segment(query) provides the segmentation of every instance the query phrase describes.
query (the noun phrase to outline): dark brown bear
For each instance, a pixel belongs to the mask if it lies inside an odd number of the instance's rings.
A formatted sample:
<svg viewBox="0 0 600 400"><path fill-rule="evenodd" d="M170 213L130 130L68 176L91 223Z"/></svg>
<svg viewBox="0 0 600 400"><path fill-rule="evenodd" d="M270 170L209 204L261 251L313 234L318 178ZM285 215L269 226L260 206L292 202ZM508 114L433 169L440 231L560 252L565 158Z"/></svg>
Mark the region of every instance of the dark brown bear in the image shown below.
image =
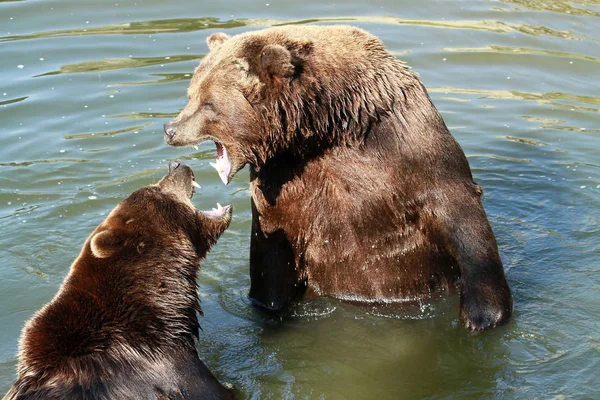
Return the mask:
<svg viewBox="0 0 600 400"><path fill-rule="evenodd" d="M233 398L229 391L220 384L198 357L195 345L199 327L196 313L200 311L197 295L196 277L201 259L229 225L231 218L231 206L208 212L199 212L192 204L194 177L192 169L173 161L169 166L169 173L157 184L139 189L117 206L89 237L55 298L33 317L25 326L21 340L18 378L4 399L212 399Z"/></svg>
<svg viewBox="0 0 600 400"><path fill-rule="evenodd" d="M323 295L367 303L418 300L446 293L458 282L461 296L460 315L465 326L473 330L491 329L511 317L512 301L494 236L481 203L481 189L473 180L467 159L445 124L416 74L386 51L379 39L360 29L347 26L285 26L237 35L214 34L207 39L210 51L195 72L188 89L189 103L165 128L165 141L174 146L194 145L207 139L217 143L217 172L226 184L243 165L250 164L253 219L250 261L251 299L268 309L280 309L296 298Z"/></svg>

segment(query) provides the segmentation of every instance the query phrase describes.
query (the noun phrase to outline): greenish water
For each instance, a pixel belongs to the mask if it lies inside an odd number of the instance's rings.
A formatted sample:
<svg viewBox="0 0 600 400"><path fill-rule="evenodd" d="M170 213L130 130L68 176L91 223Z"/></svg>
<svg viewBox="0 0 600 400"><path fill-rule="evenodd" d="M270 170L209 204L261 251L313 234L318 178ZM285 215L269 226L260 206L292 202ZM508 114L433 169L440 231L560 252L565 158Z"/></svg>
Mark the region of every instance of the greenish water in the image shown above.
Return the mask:
<svg viewBox="0 0 600 400"><path fill-rule="evenodd" d="M221 380L232 383L245 398L262 399L565 398L600 398L600 159L600 4L595 0L433 1L388 0L329 2L244 1L199 2L69 0L0 1L0 385L0 394L7 391L15 376L17 341L25 320L53 297L85 238L116 204L134 190L163 176L168 159L184 159L192 166L203 189L194 201L199 208L210 209L217 201L235 205L234 221L202 265L200 291L204 312L199 350L202 358ZM433 99L468 156L476 180L485 190L484 204L497 237L516 307L512 323L490 332L469 335L459 324L456 298L403 311L356 307L324 299L301 305L281 321L253 309L247 301L249 241L251 216L247 169L225 187L208 163L216 156L213 145L205 144L198 150L168 147L162 140L162 126L185 105L187 80L206 51L205 37L218 30L232 34L285 23L351 23L379 35L389 49L419 72Z"/></svg>

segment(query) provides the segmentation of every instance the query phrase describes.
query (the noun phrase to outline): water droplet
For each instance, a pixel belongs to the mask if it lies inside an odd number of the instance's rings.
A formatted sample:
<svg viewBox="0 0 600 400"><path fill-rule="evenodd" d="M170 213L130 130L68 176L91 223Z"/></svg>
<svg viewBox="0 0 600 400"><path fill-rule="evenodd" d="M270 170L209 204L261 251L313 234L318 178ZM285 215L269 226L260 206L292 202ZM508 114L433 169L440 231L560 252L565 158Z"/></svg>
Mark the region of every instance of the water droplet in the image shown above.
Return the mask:
<svg viewBox="0 0 600 400"><path fill-rule="evenodd" d="M24 65L20 64L17 66L17 68L22 69L24 68Z"/></svg>

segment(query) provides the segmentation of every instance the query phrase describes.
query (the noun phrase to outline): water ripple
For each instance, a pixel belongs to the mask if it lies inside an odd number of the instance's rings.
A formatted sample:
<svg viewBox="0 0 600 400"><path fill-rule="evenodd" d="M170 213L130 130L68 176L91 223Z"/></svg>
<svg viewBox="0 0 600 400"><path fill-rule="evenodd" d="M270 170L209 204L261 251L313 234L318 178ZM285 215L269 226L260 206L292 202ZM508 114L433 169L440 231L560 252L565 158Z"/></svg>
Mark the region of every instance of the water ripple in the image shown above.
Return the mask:
<svg viewBox="0 0 600 400"><path fill-rule="evenodd" d="M550 1L528 0L501 0L502 2L521 6L534 11L547 11L572 15L585 16L592 16L596 17L600 16L600 13L592 10L581 7L575 7L571 4L577 4L581 6L592 5L598 5L597 1L591 0L554 0Z"/></svg>
<svg viewBox="0 0 600 400"><path fill-rule="evenodd" d="M512 141L531 145L536 146L549 146L550 144L542 142L537 140L521 138L512 136L505 136L506 139Z"/></svg>
<svg viewBox="0 0 600 400"><path fill-rule="evenodd" d="M593 62L600 62L600 58L572 53L555 51L540 49L520 47L513 47L493 45L475 48L449 48L451 47L442 48L444 51L460 53L460 52L469 53L489 53L516 54L539 55L558 57L588 61Z"/></svg>
<svg viewBox="0 0 600 400"><path fill-rule="evenodd" d="M593 105L600 105L600 98L591 96L583 96L560 92L532 93L524 92L513 90L494 90L470 89L447 87L433 87L427 89L431 93L450 93L461 94L482 95L486 98L495 99L503 99L526 100L535 101L541 105L551 105L555 107L571 109L597 113L600 112L600 108L580 106L556 102L556 100L581 103Z"/></svg>
<svg viewBox="0 0 600 400"><path fill-rule="evenodd" d="M17 103L22 101L28 98L28 96L24 96L19 98L11 99L3 101L0 101L0 106L8 106L6 105Z"/></svg>
<svg viewBox="0 0 600 400"><path fill-rule="evenodd" d="M63 159L56 159L40 160L36 160L20 162L16 162L0 163L0 167L26 167L37 164L42 164L46 163L50 164L57 163L91 163L100 161L98 160L71 159L70 159L67 158Z"/></svg>
<svg viewBox="0 0 600 400"><path fill-rule="evenodd" d="M69 140L70 139L85 139L95 137L115 136L122 133L134 132L142 130L152 125L152 123L147 123L147 124L130 127L117 130L103 132L87 133L67 135L62 138Z"/></svg>
<svg viewBox="0 0 600 400"><path fill-rule="evenodd" d="M73 36L104 35L139 34L154 34L175 32L180 33L211 29L228 29L245 26L244 20L239 20L219 21L218 18L210 17L205 18L181 19L155 20L103 26L65 30L59 30L44 32L39 32L31 34L0 37L0 41L9 41L38 39Z"/></svg>
<svg viewBox="0 0 600 400"><path fill-rule="evenodd" d="M62 74L86 73L93 72L95 73L125 69L137 68L163 64L173 63L192 60L201 60L205 55L174 55L165 57L129 58L113 58L89 61L65 65L61 66L59 70L36 75L33 77L39 77Z"/></svg>
<svg viewBox="0 0 600 400"><path fill-rule="evenodd" d="M0 42L73 36L102 35L141 34L180 33L211 29L230 29L242 27L261 27L318 23L329 23L342 22L424 26L436 28L464 29L500 33L518 32L534 36L548 36L571 40L580 40L585 39L599 41L595 38L569 31L558 31L542 25L519 24L494 20L424 20L408 19L392 16L356 16L354 17L331 17L296 20L262 18L236 19L221 21L217 18L211 17L192 19L175 19L134 22L123 24L65 30L57 30L24 35L16 35L0 37Z"/></svg>
<svg viewBox="0 0 600 400"><path fill-rule="evenodd" d="M159 79L147 81L137 82L129 82L114 84L110 84L106 87L122 87L131 86L150 85L162 83L167 83L181 81L188 81L191 77L191 73L170 73L168 74L150 74L150 76L162 77L164 79ZM200 59L204 56L198 56L197 60Z"/></svg>

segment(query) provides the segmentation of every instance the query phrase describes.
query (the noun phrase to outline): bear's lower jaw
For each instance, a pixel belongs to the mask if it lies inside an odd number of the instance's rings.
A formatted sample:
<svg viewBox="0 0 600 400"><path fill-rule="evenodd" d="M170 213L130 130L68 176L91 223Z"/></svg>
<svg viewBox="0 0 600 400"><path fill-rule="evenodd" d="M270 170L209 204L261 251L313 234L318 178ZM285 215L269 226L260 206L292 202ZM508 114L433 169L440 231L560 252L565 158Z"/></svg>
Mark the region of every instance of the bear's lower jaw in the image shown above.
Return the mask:
<svg viewBox="0 0 600 400"><path fill-rule="evenodd" d="M217 204L217 208L212 208L212 210L206 211L198 211L201 213L205 216L212 219L221 219L227 217L229 213L230 214L232 210L232 206L231 205L221 206L218 202Z"/></svg>

